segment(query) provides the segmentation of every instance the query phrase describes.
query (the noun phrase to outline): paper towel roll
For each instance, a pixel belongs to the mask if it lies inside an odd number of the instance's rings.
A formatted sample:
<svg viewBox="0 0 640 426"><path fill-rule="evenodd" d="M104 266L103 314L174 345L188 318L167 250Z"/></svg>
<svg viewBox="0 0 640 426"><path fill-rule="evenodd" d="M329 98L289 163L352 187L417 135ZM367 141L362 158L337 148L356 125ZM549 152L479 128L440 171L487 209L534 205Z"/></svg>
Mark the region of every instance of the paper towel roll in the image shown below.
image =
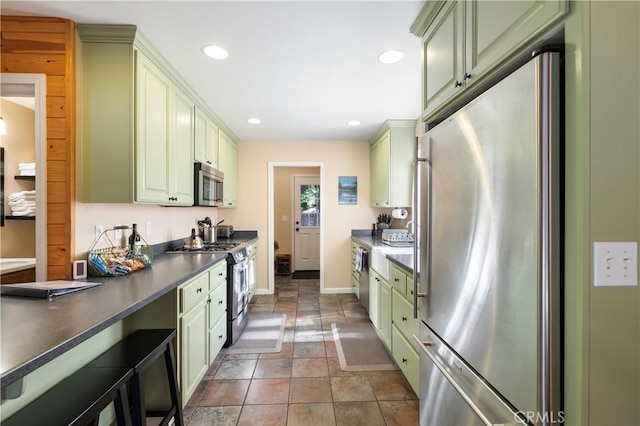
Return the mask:
<svg viewBox="0 0 640 426"><path fill-rule="evenodd" d="M406 209L402 208L392 209L392 217L398 219L406 219L408 215L408 213Z"/></svg>

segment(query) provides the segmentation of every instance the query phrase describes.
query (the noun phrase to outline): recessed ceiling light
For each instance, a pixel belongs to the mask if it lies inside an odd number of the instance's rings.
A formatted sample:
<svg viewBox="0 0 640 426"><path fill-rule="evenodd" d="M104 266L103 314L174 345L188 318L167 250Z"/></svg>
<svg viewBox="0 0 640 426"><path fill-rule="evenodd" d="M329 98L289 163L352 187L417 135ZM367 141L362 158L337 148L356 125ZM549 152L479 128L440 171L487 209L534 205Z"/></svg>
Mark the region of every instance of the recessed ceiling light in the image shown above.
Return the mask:
<svg viewBox="0 0 640 426"><path fill-rule="evenodd" d="M360 121L354 120L352 120L347 122L347 124L350 126L357 126L361 124Z"/></svg>
<svg viewBox="0 0 640 426"><path fill-rule="evenodd" d="M247 122L251 124L260 124L261 122L262 121L258 118L253 117L248 119L247 118Z"/></svg>
<svg viewBox="0 0 640 426"><path fill-rule="evenodd" d="M404 58L404 53L400 50L388 50L383 52L378 56L378 60L382 63L386 64L390 64L398 62Z"/></svg>
<svg viewBox="0 0 640 426"><path fill-rule="evenodd" d="M208 56L215 59L226 59L229 55L227 51L223 48L219 46L215 45L205 45L202 49L203 53Z"/></svg>

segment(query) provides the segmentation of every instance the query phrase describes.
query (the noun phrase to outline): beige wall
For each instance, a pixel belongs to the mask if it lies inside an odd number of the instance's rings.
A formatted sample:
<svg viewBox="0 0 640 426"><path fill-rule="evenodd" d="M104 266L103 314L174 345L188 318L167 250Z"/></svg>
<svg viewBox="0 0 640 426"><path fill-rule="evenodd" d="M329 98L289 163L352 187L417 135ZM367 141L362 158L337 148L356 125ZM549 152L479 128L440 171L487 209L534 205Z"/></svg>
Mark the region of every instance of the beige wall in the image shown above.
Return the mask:
<svg viewBox="0 0 640 426"><path fill-rule="evenodd" d="M239 229L257 229L260 237L259 251L260 255L258 270L259 290L266 291L268 283L268 268L266 252L274 237L268 235L268 162L322 162L324 166L324 190L323 211L325 215L324 278L326 292L337 291L346 291L351 289L350 278L350 237L352 229L369 229L378 213L370 206L369 163L369 144L365 141L242 141L239 145L239 156L238 209L225 211L227 221ZM358 176L358 205L338 205L338 178L342 175Z"/></svg>
<svg viewBox="0 0 640 426"><path fill-rule="evenodd" d="M268 162L321 162L324 166L324 205L325 223L324 277L326 291L350 291L350 238L352 229L369 229L379 213L391 211L387 209L375 209L370 206L369 144L365 141L240 141L239 148L238 209L201 208L177 208L129 204L94 204L76 203L76 259L85 258L86 252L94 241L96 224L103 224L105 229L117 224L137 223L141 234L150 245L186 237L198 220L206 216L218 217L238 230L258 230L259 240L258 288L261 293L268 290L268 245L273 243L274 236L268 236ZM358 176L358 205L338 205L338 175ZM284 253L283 244L290 244L290 236L277 237L281 248L280 253ZM290 210L282 214L282 207L275 207L276 224L283 214L290 215ZM290 183L286 182L286 190L278 189L275 193L290 196ZM152 235L146 234L146 221L152 222ZM297 168L285 168L289 171L301 170Z"/></svg>
<svg viewBox="0 0 640 426"><path fill-rule="evenodd" d="M280 247L275 254L293 254L292 239L292 208L293 204L292 191L292 177L295 175L320 175L320 169L316 167L276 167L274 173L274 236ZM288 221L282 221L282 216L288 216Z"/></svg>
<svg viewBox="0 0 640 426"><path fill-rule="evenodd" d="M33 181L14 180L14 176L19 174L18 163L35 162L35 116L34 111L9 101L2 99L0 114L7 124L7 134L1 136L2 145L5 149L4 208L4 215L11 215L8 203L8 196L12 193L27 190L32 190L36 187ZM5 226L0 228L0 258L35 258L35 221L17 220L5 220Z"/></svg>

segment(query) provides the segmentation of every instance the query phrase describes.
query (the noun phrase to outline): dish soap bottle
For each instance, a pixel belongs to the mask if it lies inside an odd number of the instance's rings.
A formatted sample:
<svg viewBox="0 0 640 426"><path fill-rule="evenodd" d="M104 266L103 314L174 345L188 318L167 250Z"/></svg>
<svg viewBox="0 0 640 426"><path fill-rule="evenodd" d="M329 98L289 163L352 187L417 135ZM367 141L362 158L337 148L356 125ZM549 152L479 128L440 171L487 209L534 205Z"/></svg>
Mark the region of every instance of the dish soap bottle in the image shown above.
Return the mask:
<svg viewBox="0 0 640 426"><path fill-rule="evenodd" d="M137 230L137 224L134 223L132 226L132 232L128 240L130 250L137 253L139 250L141 243L141 238Z"/></svg>

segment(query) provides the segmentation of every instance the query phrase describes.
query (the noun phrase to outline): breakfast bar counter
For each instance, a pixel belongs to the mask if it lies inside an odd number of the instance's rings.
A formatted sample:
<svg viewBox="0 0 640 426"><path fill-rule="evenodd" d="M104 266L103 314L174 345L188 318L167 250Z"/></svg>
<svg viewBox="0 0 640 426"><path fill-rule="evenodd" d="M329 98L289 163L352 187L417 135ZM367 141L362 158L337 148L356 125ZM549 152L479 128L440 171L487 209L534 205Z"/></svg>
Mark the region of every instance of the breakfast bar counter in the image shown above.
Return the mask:
<svg viewBox="0 0 640 426"><path fill-rule="evenodd" d="M178 287L182 283L227 258L225 253L200 253L196 254L162 254L155 257L152 266L122 277L93 277L87 280L103 284L63 296L45 299L11 296L0 296L0 382L3 389L55 358Z"/></svg>

